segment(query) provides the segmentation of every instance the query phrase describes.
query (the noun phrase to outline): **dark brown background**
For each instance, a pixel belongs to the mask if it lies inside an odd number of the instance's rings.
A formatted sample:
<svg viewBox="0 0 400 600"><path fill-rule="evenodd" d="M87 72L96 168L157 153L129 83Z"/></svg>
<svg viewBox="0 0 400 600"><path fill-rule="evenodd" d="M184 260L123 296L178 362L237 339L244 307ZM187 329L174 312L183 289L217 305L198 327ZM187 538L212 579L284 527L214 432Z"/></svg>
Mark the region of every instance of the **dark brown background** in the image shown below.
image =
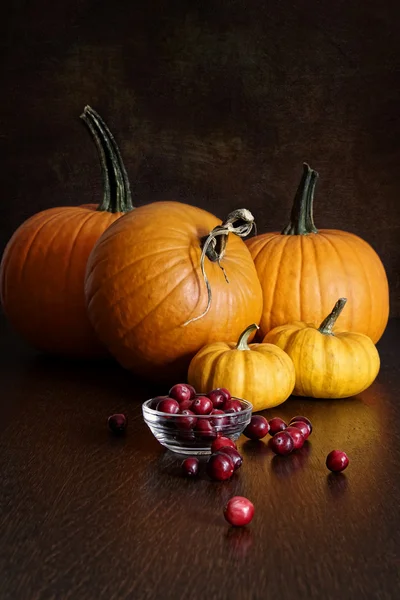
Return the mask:
<svg viewBox="0 0 400 600"><path fill-rule="evenodd" d="M109 124L122 148L137 204L153 199L174 198L208 208L222 217L234 207L245 206L254 211L260 230L284 227L304 159L321 173L315 212L317 226L352 230L372 244L384 260L391 286L392 315L400 315L398 238L400 182L400 84L400 42L397 0L372 1L262 0L166 1L162 0L103 2L90 0L32 1L13 0L3 15L0 123L2 197L0 219L0 251L19 223L38 210L61 204L78 204L99 199L101 180L95 150L78 117L87 102L97 109Z"/></svg>

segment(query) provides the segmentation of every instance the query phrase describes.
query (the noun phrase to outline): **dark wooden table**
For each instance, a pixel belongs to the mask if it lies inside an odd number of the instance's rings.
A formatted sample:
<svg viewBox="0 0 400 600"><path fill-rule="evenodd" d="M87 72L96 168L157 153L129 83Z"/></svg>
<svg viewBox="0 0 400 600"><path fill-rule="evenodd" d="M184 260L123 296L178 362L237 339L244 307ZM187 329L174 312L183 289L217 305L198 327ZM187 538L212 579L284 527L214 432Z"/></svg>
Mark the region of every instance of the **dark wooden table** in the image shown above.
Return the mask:
<svg viewBox="0 0 400 600"><path fill-rule="evenodd" d="M398 349L400 323L392 320L379 346L383 363L378 379L369 390L358 397L342 401L317 401L294 399L265 414L289 417L302 412L311 418L315 427L307 448L286 458L273 457L265 444L239 440L245 459L242 469L228 483L213 483L204 476L196 481L181 478L178 458L160 447L142 421L140 402L158 389L137 384L134 377L114 364L76 363L41 356L20 343L1 320L1 392L2 410L0 446L0 599L138 599L295 599L340 600L391 599L400 598L400 513L400 395ZM243 529L230 528L222 517L222 506L235 494L248 496L256 506L256 515L251 525ZM122 440L110 437L104 423L111 412L126 410L130 420L128 434ZM344 475L327 474L324 458L333 447L345 450L352 461Z"/></svg>

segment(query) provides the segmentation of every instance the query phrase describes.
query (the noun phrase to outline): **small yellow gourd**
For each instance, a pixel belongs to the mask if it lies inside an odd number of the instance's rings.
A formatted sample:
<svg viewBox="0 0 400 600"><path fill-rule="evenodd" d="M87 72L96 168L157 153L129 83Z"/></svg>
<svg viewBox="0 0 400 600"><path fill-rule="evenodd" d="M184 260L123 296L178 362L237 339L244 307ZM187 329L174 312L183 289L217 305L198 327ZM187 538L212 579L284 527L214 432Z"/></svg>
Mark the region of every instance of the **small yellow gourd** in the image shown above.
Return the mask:
<svg viewBox="0 0 400 600"><path fill-rule="evenodd" d="M276 406L282 403L291 395L295 382L295 371L293 363L287 354L275 345L267 343L252 344L248 345L248 339L252 332L259 328L256 324L252 324L243 331L237 343L230 343L220 342L208 344L198 351L190 363L188 375L188 381L197 391L205 393L217 387L226 387L232 395L250 401L253 405L253 411L259 411Z"/></svg>
<svg viewBox="0 0 400 600"><path fill-rule="evenodd" d="M331 313L325 319L318 328L312 324L301 322L295 322L273 328L265 337L262 343L270 343L275 344L289 355L294 364L296 373L296 382L293 395L320 398L344 398L358 394L370 386L379 372L380 362L378 351L370 338L363 334L344 331L333 332L333 328L346 302L346 298L340 298L335 305Z"/></svg>

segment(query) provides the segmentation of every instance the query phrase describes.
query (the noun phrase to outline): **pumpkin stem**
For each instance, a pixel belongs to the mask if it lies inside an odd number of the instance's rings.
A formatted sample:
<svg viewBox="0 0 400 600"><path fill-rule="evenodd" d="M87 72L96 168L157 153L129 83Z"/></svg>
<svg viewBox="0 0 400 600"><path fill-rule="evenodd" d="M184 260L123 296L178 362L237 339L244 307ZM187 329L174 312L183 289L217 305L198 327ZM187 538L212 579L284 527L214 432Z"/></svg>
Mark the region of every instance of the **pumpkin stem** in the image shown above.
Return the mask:
<svg viewBox="0 0 400 600"><path fill-rule="evenodd" d="M313 220L313 202L315 187L319 174L306 163L303 164L303 174L298 188L295 197L292 208L290 222L282 231L282 235L306 235L312 233L318 233Z"/></svg>
<svg viewBox="0 0 400 600"><path fill-rule="evenodd" d="M248 339L252 332L260 328L259 327L256 323L249 325L241 334L238 341L236 348L236 350L250 350L249 346L248 345Z"/></svg>
<svg viewBox="0 0 400 600"><path fill-rule="evenodd" d="M92 136L98 151L101 163L103 183L103 199L97 210L114 213L119 212L128 212L134 208L132 201L128 176L118 147L112 134L105 123L97 112L93 110L90 106L86 106L81 118L87 126Z"/></svg>
<svg viewBox="0 0 400 600"><path fill-rule="evenodd" d="M201 239L202 251L200 262L200 266L203 278L206 286L208 299L206 308L201 314L186 321L182 326L185 326L204 317L210 309L212 298L212 291L205 270L205 256L212 262L217 262L223 272L226 282L230 283L224 268L220 262L224 256L229 233L233 233L241 237L246 237L255 227L254 217L250 211L246 209L236 209L228 215L227 219L222 224L217 226L206 236Z"/></svg>
<svg viewBox="0 0 400 600"><path fill-rule="evenodd" d="M325 335L334 335L332 330L347 301L347 298L340 298L336 303L331 313L325 318L321 324L318 329L319 332Z"/></svg>

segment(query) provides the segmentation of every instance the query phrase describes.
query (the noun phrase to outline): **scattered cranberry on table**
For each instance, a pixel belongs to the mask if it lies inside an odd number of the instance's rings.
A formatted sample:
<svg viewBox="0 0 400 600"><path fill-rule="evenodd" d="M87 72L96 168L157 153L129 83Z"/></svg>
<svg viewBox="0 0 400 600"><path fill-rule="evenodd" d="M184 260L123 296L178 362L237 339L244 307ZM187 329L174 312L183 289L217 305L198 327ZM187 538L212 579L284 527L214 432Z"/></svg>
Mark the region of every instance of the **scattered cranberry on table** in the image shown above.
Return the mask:
<svg viewBox="0 0 400 600"><path fill-rule="evenodd" d="M220 391L220 390L217 389L213 390L207 394L208 398L212 401L213 407L215 409L221 409L226 399L225 395Z"/></svg>
<svg viewBox="0 0 400 600"><path fill-rule="evenodd" d="M254 506L252 502L246 498L241 496L235 496L229 500L227 504L224 508L224 516L228 523L232 525L237 527L244 526L248 524L252 521L254 514Z"/></svg>
<svg viewBox="0 0 400 600"><path fill-rule="evenodd" d="M295 427L289 424L289 425L285 430L285 432L289 433L293 441L295 451L296 450L302 448L304 444L305 440L304 436L301 430L297 427Z"/></svg>
<svg viewBox="0 0 400 600"><path fill-rule="evenodd" d="M234 471L234 464L232 459L226 454L220 451L212 454L208 461L206 469L208 474L210 478L216 481L224 481L230 478Z"/></svg>
<svg viewBox="0 0 400 600"><path fill-rule="evenodd" d="M186 477L190 477L197 476L197 475L199 471L199 461L197 458L193 457L188 457L190 458L187 458L183 461L181 466L182 472Z"/></svg>
<svg viewBox="0 0 400 600"><path fill-rule="evenodd" d="M266 418L260 415L253 415L250 422L244 430L243 433L245 436L252 440L260 440L268 434L270 428L268 422Z"/></svg>
<svg viewBox="0 0 400 600"><path fill-rule="evenodd" d="M124 433L127 427L127 418L123 413L118 413L112 415L108 417L107 424L110 431L115 434L120 434Z"/></svg>
<svg viewBox="0 0 400 600"><path fill-rule="evenodd" d="M233 448L237 449L237 447L234 441L227 437L223 436L218 436L213 442L211 446L211 452L216 452L222 448L227 446L231 446Z"/></svg>
<svg viewBox="0 0 400 600"><path fill-rule="evenodd" d="M305 441L309 436L311 432L311 429L309 425L303 421L294 421L290 423L290 427L295 427L299 429L302 433Z"/></svg>
<svg viewBox="0 0 400 600"><path fill-rule="evenodd" d="M234 465L234 469L235 471L241 467L243 462L243 458L237 449L232 447L233 446L224 446L219 449L219 452L221 452L228 455L232 460Z"/></svg>
<svg viewBox="0 0 400 600"><path fill-rule="evenodd" d="M312 424L310 420L306 417L302 416L295 416L290 420L289 425L291 425L295 422L301 421L305 423L309 426L310 430L310 435L312 432Z"/></svg>
<svg viewBox="0 0 400 600"><path fill-rule="evenodd" d="M287 425L285 421L278 417L273 417L269 422L270 429L269 432L271 436L273 436L277 433L286 429Z"/></svg>
<svg viewBox="0 0 400 600"><path fill-rule="evenodd" d="M277 454L284 456L289 454L293 451L294 447L294 443L292 438L290 434L285 431L280 431L274 435L269 441L269 447Z"/></svg>
<svg viewBox="0 0 400 600"><path fill-rule="evenodd" d="M179 383L181 384L175 384L169 391L169 397L174 399L178 401L179 403L184 401L185 400L190 400L192 396L192 394L191 389L187 386L189 385L185 384Z"/></svg>
<svg viewBox="0 0 400 600"><path fill-rule="evenodd" d="M205 396L197 396L192 403L191 410L198 415L205 415L210 413L213 408L213 404L209 398Z"/></svg>
<svg viewBox="0 0 400 600"><path fill-rule="evenodd" d="M180 410L180 406L177 400L168 397L163 399L157 404L157 411L158 411L170 414L177 414Z"/></svg>
<svg viewBox="0 0 400 600"><path fill-rule="evenodd" d="M346 469L349 463L349 459L345 452L337 450L332 450L328 455L326 459L326 465L329 470L333 472L340 472Z"/></svg>

